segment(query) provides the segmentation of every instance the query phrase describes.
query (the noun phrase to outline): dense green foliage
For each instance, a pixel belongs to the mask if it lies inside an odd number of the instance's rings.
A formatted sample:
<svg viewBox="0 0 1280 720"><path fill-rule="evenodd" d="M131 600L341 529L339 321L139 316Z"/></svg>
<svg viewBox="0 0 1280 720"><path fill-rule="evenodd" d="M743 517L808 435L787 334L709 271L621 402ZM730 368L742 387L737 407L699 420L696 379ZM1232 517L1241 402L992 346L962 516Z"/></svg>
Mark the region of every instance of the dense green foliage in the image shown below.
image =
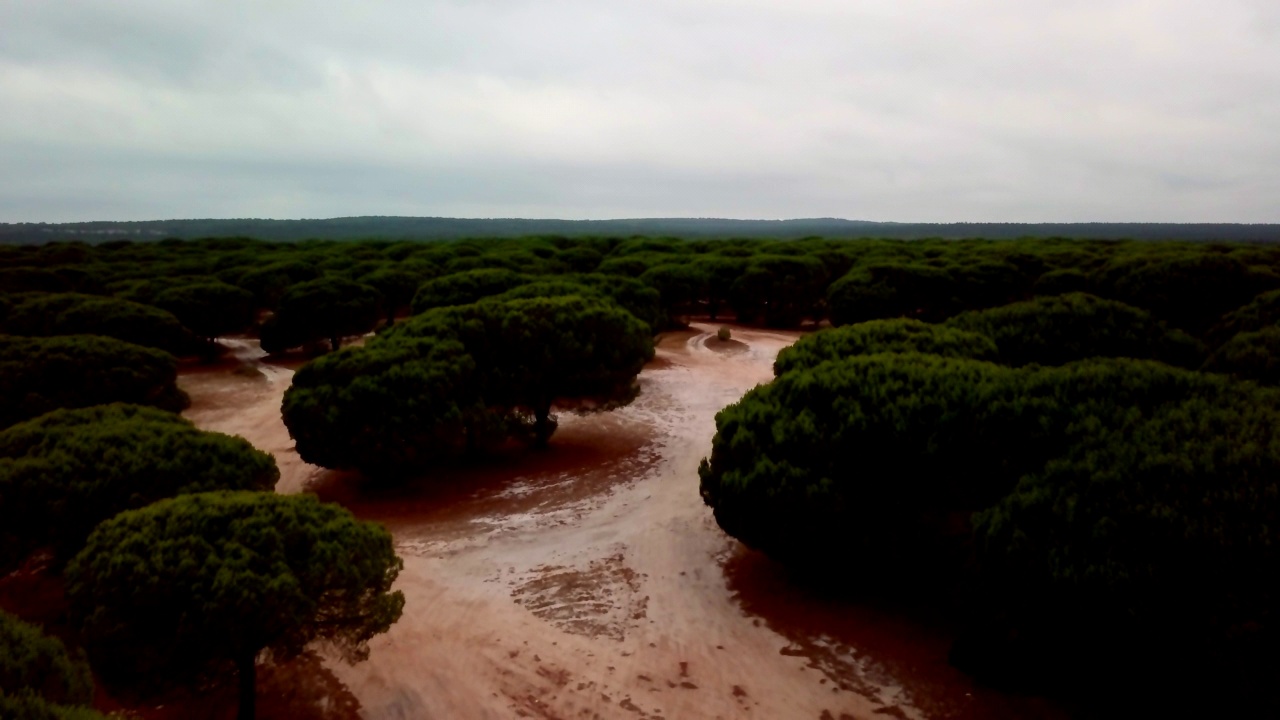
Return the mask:
<svg viewBox="0 0 1280 720"><path fill-rule="evenodd" d="M625 310L598 298L564 295L446 307L416 316L360 347L323 357L300 369L284 399L284 419L303 459L328 467L356 467L376 475L428 469L438 462L499 445L508 438L527 434L535 446L545 444L555 426L550 414L553 405L592 409L628 400L634 395L634 378L653 352L648 327Z"/></svg>
<svg viewBox="0 0 1280 720"><path fill-rule="evenodd" d="M784 255L761 254L750 258L740 275L730 288L730 302L739 321L751 323L761 321L770 326L781 327L795 326L807 319L819 319L821 315L820 304L827 279L827 273L820 259L802 254Z"/></svg>
<svg viewBox="0 0 1280 720"><path fill-rule="evenodd" d="M359 278L358 282L373 288L379 293L381 306L388 325L392 324L397 313L409 307L414 298L418 288L424 280L424 274L431 271L414 270L393 266L381 266Z"/></svg>
<svg viewBox="0 0 1280 720"><path fill-rule="evenodd" d="M611 301L648 325L652 330L662 328L668 319L662 308L660 292L634 279L596 274L583 275L565 275L553 280L537 280L520 285L492 298L499 300L510 300L540 297L554 297L572 295L598 298Z"/></svg>
<svg viewBox="0 0 1280 720"><path fill-rule="evenodd" d="M253 323L255 306L253 294L244 289L215 280L193 282L157 292L153 300L155 305L170 312L186 327L200 337L211 340L219 336L244 331Z"/></svg>
<svg viewBox="0 0 1280 720"><path fill-rule="evenodd" d="M126 509L137 508L174 495L219 490L271 490L280 476L273 458L241 438L198 430L187 419L153 408L116 404L72 410L59 410L0 431L0 536L4 541L0 562L19 560L37 546L53 545L59 559L70 559L97 524Z"/></svg>
<svg viewBox="0 0 1280 720"><path fill-rule="evenodd" d="M999 360L1005 364L1022 365L1034 363L1054 365L1091 357L1119 357L1150 358L1185 367L1197 367L1202 360L1203 351L1195 339L1183 332L1169 329L1166 325L1153 319L1150 313L1121 303L1080 293L1072 293L1034 299L980 311L967 312L947 320L949 326L981 334L994 340L999 349Z"/></svg>
<svg viewBox="0 0 1280 720"><path fill-rule="evenodd" d="M994 341L986 335L950 327L909 319L869 321L804 336L792 346L782 350L775 362L775 375L798 369L815 367L825 361L881 353L923 353L940 356L981 360L995 360L1000 353Z"/></svg>
<svg viewBox="0 0 1280 720"><path fill-rule="evenodd" d="M1280 290L1260 294L1247 304L1224 315L1210 330L1209 337L1213 344L1219 345L1242 332L1255 332L1280 325Z"/></svg>
<svg viewBox="0 0 1280 720"><path fill-rule="evenodd" d="M717 416L717 432L711 456L700 468L702 494L726 532L772 555L793 562L826 562L833 554L872 563L888 559L885 549L894 548L917 563L924 559L907 552L925 523L943 523L948 512L978 509L998 498L1011 482L1001 467L1014 461L1004 455L1008 419L984 424L983 407L988 395L1013 393L1014 371L985 363L931 356L882 354L856 357L783 374L773 383L758 388Z"/></svg>
<svg viewBox="0 0 1280 720"><path fill-rule="evenodd" d="M175 385L176 367L174 358L167 353L100 336L79 335L42 338L0 336L0 428L61 408L74 408L116 402L142 404L177 411L185 407L189 399Z"/></svg>
<svg viewBox="0 0 1280 720"><path fill-rule="evenodd" d="M65 705L82 705L91 702L93 695L93 682L89 668L82 657L69 653L62 641L44 634L40 629L0 610L0 695L16 696L27 691L50 703Z"/></svg>
<svg viewBox="0 0 1280 720"><path fill-rule="evenodd" d="M1022 478L1010 495L976 516L977 559L994 588L982 609L1012 632L999 633L1006 662L1031 663L1041 672L1080 672L1068 665L1104 643L1109 653L1096 661L1104 671L1154 664L1159 669L1200 661L1230 674L1251 673L1275 665L1277 603L1280 591L1280 556L1275 519L1280 496L1280 441L1275 437L1276 395L1254 398L1214 382L1197 392L1108 427L1105 432L1090 431L1065 454ZM1209 395L1213 389L1223 389L1225 397Z"/></svg>
<svg viewBox="0 0 1280 720"><path fill-rule="evenodd" d="M655 266L644 271L639 277L640 281L658 291L665 320L659 327L678 327L685 324L684 318L698 312L698 300L701 296L704 277L697 267L688 264L670 263Z"/></svg>
<svg viewBox="0 0 1280 720"><path fill-rule="evenodd" d="M160 349L176 356L191 354L196 348L195 337L173 314L159 308L116 298L69 293L54 294L36 294L23 297L13 305L0 329L11 335L43 336L91 334L111 337L138 345Z"/></svg>
<svg viewBox="0 0 1280 720"><path fill-rule="evenodd" d="M1280 532L1273 520L1280 511L1280 394L1222 376L1183 370L1152 361L1096 359L1054 367L1010 367L969 359L920 354L861 354L859 325L830 332L849 339L799 343L778 378L719 413L712 454L700 467L702 495L727 533L788 563L830 577L852 566L902 590L925 585L930 593L963 586L975 598L964 607L974 630L958 648L957 659L974 670L1038 679L1108 677L1121 672L1150 681L1166 673L1222 672L1214 678L1270 677L1279 640L1273 611L1280 596Z"/></svg>
<svg viewBox="0 0 1280 720"><path fill-rule="evenodd" d="M321 275L312 262L298 259L282 259L265 265L258 263L242 267L233 267L225 269L218 273L218 278L253 292L257 306L274 308L292 285L316 279Z"/></svg>
<svg viewBox="0 0 1280 720"><path fill-rule="evenodd" d="M425 282L419 288L412 302L412 312L418 314L436 308L470 304L484 298L499 295L529 281L528 277L506 268L483 268L454 273Z"/></svg>
<svg viewBox="0 0 1280 720"><path fill-rule="evenodd" d="M1130 304L1149 309L1158 317L1177 327L1196 333L1202 332L1225 313L1241 306L1260 293L1280 288L1280 275L1272 265L1256 263L1257 258L1244 254L1234 255L1228 252L1201 252L1183 251L1116 259L1101 274L1101 282L1112 296Z"/></svg>
<svg viewBox="0 0 1280 720"><path fill-rule="evenodd" d="M1253 380L1270 385L1280 385L1280 326L1273 325L1255 332L1242 332L1234 336L1213 353L1204 365L1204 369L1213 372L1227 373L1243 379Z"/></svg>
<svg viewBox="0 0 1280 720"><path fill-rule="evenodd" d="M81 706L66 706L50 703L39 696L29 692L10 694L0 691L0 717L15 720L106 720L107 716L89 708Z"/></svg>
<svg viewBox="0 0 1280 720"><path fill-rule="evenodd" d="M275 314L266 321L261 330L262 348L268 352L279 352L320 340L328 340L332 350L338 350L342 337L362 334L372 330L378 320L381 301L381 297L374 288L334 276L328 276L292 285L282 296Z"/></svg>
<svg viewBox="0 0 1280 720"><path fill-rule="evenodd" d="M153 687L237 670L241 688L241 716L252 716L254 663L261 650L270 649L275 657L290 657L314 641L323 641L352 663L368 655L367 641L388 629L402 614L403 594L389 590L402 567L386 529L356 520L347 510L308 497L249 492L220 492L181 496L117 515L99 526L66 571L71 616L86 643L95 666L110 681Z"/></svg>

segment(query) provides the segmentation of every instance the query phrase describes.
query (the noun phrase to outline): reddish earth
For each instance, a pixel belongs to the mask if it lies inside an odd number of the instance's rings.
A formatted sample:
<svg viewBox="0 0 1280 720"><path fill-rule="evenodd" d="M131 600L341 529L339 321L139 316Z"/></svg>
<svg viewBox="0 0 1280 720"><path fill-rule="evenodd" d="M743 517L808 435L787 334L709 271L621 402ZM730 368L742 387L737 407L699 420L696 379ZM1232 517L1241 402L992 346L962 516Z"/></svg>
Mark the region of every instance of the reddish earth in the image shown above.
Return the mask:
<svg viewBox="0 0 1280 720"><path fill-rule="evenodd" d="M194 401L186 415L202 427L244 436L276 457L282 472L279 492L314 492L390 527L406 566L396 586L407 596L404 616L388 633L374 640L369 660L352 667L317 654L283 667L261 667L260 717L381 718L539 718L546 720L609 718L761 718L776 719L1060 717L1064 715L1036 698L1012 697L981 688L946 663L947 629L922 619L819 597L790 583L780 568L723 534L698 495L697 463L709 451L716 412L771 376L772 360L798 334L735 328L731 344L715 340L714 327L695 324L689 331L663 335L655 360L641 373L642 394L632 405L606 414L563 417L549 452L501 460L476 470L450 472L391 491L370 491L353 475L327 472L298 459L278 411L293 370L264 362L250 341L236 343L237 364L183 374L181 382ZM219 694L167 711L146 710L149 716L230 718L232 696Z"/></svg>

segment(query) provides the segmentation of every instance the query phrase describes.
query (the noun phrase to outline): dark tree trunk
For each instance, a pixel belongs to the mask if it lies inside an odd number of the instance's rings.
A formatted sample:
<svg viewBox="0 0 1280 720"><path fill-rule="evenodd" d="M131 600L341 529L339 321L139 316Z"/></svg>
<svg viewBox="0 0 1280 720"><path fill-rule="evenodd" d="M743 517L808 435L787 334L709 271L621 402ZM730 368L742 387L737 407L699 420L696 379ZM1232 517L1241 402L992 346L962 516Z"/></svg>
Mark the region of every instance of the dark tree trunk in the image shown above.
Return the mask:
<svg viewBox="0 0 1280 720"><path fill-rule="evenodd" d="M395 319L396 309L394 307L388 310L386 326L389 327L393 325Z"/></svg>
<svg viewBox="0 0 1280 720"><path fill-rule="evenodd" d="M334 335L330 338L331 346L331 350L335 352L340 348L340 343L341 339L338 335Z"/></svg>
<svg viewBox="0 0 1280 720"><path fill-rule="evenodd" d="M539 404L535 411L536 422L535 429L534 448L539 449L544 449L548 447L548 442L552 431L549 420L550 408L550 403Z"/></svg>
<svg viewBox="0 0 1280 720"><path fill-rule="evenodd" d="M256 670L255 665L256 653L250 653L237 660L239 695L239 704L237 720L255 720L256 714Z"/></svg>

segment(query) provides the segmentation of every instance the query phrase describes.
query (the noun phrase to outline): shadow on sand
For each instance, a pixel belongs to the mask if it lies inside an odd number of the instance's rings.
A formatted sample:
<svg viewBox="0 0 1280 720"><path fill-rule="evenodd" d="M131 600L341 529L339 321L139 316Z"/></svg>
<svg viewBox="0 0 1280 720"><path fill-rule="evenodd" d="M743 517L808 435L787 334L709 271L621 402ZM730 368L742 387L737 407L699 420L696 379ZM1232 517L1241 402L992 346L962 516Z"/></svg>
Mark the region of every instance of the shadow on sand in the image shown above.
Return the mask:
<svg viewBox="0 0 1280 720"><path fill-rule="evenodd" d="M926 717L942 720L984 720L990 718L1067 718L1067 714L1043 698L1014 696L981 686L947 662L953 631L942 617L926 609L892 609L807 583L791 575L786 569L763 555L738 544L722 565L728 588L745 615L756 618L787 641L780 654L803 658L807 666L824 674L820 682L838 692L856 692L881 706L875 714L890 717L911 717L906 709L914 708Z"/></svg>

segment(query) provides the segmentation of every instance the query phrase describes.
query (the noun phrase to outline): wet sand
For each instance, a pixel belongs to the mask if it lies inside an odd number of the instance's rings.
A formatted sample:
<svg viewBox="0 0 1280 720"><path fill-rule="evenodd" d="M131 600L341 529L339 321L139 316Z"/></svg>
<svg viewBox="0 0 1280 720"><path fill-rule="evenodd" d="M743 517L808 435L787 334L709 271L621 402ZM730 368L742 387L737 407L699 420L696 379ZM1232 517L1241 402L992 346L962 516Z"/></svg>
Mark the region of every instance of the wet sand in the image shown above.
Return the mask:
<svg viewBox="0 0 1280 720"><path fill-rule="evenodd" d="M263 670L261 717L392 718L808 718L812 720L885 717L921 718L1061 717L1060 713L1039 700L1008 696L980 688L946 664L947 630L929 621L816 596L790 582L782 569L723 534L698 494L697 462L709 452L716 412L772 376L772 359L798 334L734 328L732 351L716 346L715 326L694 324L689 331L664 334L655 359L641 375L642 394L631 406L608 413L582 416L564 414L549 451L500 459L478 469L448 472L392 490L370 490L357 477L311 466L298 459L278 412L292 369L262 362L251 341L237 341L233 365L184 373L179 382L194 400L186 415L203 428L242 435L276 456L282 472L278 492L310 491L390 527L406 567L396 585L407 596L404 617L386 634L373 640L369 661L353 666L312 656L290 666Z"/></svg>

